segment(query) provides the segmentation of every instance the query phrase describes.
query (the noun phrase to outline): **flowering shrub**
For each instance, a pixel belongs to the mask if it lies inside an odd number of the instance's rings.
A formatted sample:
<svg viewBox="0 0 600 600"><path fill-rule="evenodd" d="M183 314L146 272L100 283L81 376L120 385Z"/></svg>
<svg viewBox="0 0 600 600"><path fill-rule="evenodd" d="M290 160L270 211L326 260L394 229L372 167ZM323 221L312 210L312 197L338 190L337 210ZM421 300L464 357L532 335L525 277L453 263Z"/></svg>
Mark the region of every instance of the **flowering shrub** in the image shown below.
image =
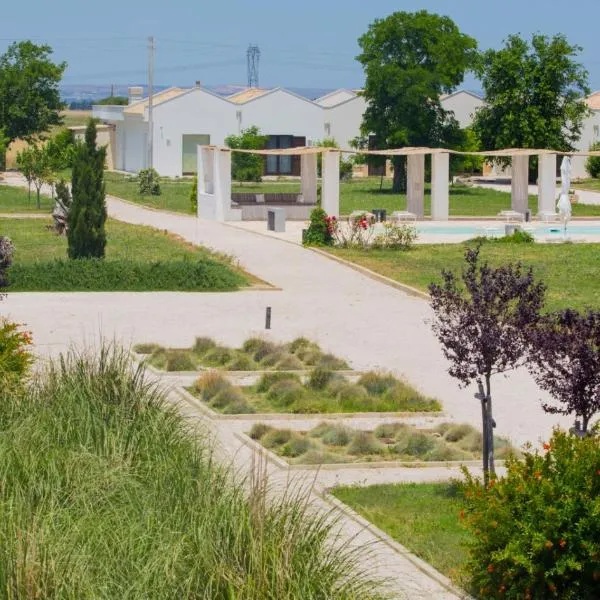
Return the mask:
<svg viewBox="0 0 600 600"><path fill-rule="evenodd" d="M8 383L20 381L27 372L33 361L33 357L29 349L32 343L31 335L29 332L21 330L19 325L11 322L5 319L0 319L0 388Z"/></svg>
<svg viewBox="0 0 600 600"><path fill-rule="evenodd" d="M309 226L303 237L303 244L309 246L329 246L333 245L333 233L337 226L337 221L334 216L330 217L327 214L321 207L317 207L311 211Z"/></svg>
<svg viewBox="0 0 600 600"><path fill-rule="evenodd" d="M417 232L415 227L408 225L398 225L386 221L383 225L383 232L377 235L373 240L372 247L378 249L409 249L417 238Z"/></svg>
<svg viewBox="0 0 600 600"><path fill-rule="evenodd" d="M526 452L523 459L508 458L506 477L491 479L486 487L466 473L467 480L465 492L466 508L461 514L467 526L475 535L470 548L470 560L467 567L474 593L483 598L505 598L534 599L557 598L567 600L600 598L600 441L595 437L580 438L556 431L542 453Z"/></svg>
<svg viewBox="0 0 600 600"><path fill-rule="evenodd" d="M332 232L335 244L337 246L345 248L366 248L370 245L373 234L373 225L375 221L375 215L365 212L355 217L351 216L348 221L347 225L337 222Z"/></svg>

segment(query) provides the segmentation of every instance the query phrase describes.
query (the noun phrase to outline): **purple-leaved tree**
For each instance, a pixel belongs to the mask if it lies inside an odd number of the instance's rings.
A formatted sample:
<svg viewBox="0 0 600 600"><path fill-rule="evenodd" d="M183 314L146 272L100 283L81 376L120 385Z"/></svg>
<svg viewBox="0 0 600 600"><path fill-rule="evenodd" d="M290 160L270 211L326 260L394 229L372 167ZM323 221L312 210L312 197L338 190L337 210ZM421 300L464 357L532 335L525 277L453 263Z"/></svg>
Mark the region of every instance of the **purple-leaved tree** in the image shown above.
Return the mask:
<svg viewBox="0 0 600 600"><path fill-rule="evenodd" d="M557 401L558 405L543 403L544 411L555 414L574 414L577 420L575 428L586 434L591 417L600 411L600 312L588 310L584 313L569 309L546 316L528 334L530 344L528 368L539 386L546 391Z"/></svg>
<svg viewBox="0 0 600 600"><path fill-rule="evenodd" d="M479 392L476 396L481 402L483 433L483 468L486 481L490 471L494 473L494 459L491 379L493 375L505 372L522 364L525 360L527 347L526 331L538 321L545 294L545 285L535 281L531 269L524 269L521 263L512 263L495 268L479 261L481 245L467 249L465 253L465 265L460 276L448 270L442 271L442 284L430 284L431 305L434 312L433 330L442 345L445 357L450 361L449 374L459 380L462 387L474 382L479 385Z"/></svg>

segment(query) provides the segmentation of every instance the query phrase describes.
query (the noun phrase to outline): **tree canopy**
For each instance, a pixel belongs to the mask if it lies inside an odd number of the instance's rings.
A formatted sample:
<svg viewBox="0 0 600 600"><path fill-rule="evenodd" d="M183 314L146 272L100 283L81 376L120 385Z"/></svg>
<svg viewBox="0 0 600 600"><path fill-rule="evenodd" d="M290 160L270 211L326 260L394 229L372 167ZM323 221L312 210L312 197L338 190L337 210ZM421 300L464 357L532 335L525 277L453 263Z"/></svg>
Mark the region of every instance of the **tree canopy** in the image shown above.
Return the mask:
<svg viewBox="0 0 600 600"><path fill-rule="evenodd" d="M397 12L383 19L375 20L358 40L362 51L357 58L364 68L366 79L363 95L369 101L362 124L363 134L375 134L377 148L382 149L403 146L427 146L452 145L460 138L458 123L451 113L442 108L440 96L451 91L463 81L465 73L473 65L477 45L475 39L462 33L451 18L423 11L415 12ZM394 157L394 189L400 192L402 181L402 157Z"/></svg>
<svg viewBox="0 0 600 600"><path fill-rule="evenodd" d="M58 86L66 66L65 62L55 63L49 58L52 53L51 47L46 45L37 45L30 41L13 42L4 54L0 56L0 129L10 141L20 138L29 139L33 135L45 132L53 125L61 124L60 112L63 108Z"/></svg>
<svg viewBox="0 0 600 600"><path fill-rule="evenodd" d="M545 148L567 151L575 149L575 144L580 138L583 123L588 111L583 99L589 92L586 69L575 59L581 50L579 46L569 44L564 35L546 36L537 34L532 37L531 44L517 35L510 35L501 50L488 50L479 57L476 71L481 81L485 96L485 106L477 111L474 126L485 149L514 148Z"/></svg>
<svg viewBox="0 0 600 600"><path fill-rule="evenodd" d="M241 153L232 153L232 176L234 180L242 182L245 181L260 181L262 176L264 159L260 155ZM225 138L225 142L229 148L236 149L245 149L260 150L265 148L268 140L268 136L262 135L258 127L252 126L241 131L240 135L230 135Z"/></svg>

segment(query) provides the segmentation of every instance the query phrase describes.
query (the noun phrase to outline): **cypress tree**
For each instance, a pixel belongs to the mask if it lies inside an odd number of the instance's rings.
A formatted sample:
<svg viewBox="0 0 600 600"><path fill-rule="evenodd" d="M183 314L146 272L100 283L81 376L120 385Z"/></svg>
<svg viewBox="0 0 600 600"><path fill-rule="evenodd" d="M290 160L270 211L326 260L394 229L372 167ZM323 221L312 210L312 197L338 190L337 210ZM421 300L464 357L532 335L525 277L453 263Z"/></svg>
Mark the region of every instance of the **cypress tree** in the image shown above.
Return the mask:
<svg viewBox="0 0 600 600"><path fill-rule="evenodd" d="M96 127L94 121L90 120L87 126L85 136L85 143L79 145L74 158L72 178L72 202L68 220L68 256L73 259L80 258L103 258L106 244L105 223L107 217L105 199L104 168L106 151L104 147L96 148Z"/></svg>

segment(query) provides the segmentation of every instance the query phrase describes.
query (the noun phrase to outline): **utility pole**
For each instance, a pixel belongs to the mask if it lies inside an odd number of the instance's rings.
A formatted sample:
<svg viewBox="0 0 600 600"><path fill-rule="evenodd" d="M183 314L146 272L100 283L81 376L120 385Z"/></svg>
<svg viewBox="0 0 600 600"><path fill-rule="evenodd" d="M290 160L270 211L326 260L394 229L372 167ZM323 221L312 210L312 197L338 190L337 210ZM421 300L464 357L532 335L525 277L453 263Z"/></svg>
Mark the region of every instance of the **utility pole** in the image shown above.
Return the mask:
<svg viewBox="0 0 600 600"><path fill-rule="evenodd" d="M148 133L147 156L147 168L153 168L153 87L154 65L155 41L155 37L151 36L148 39Z"/></svg>

